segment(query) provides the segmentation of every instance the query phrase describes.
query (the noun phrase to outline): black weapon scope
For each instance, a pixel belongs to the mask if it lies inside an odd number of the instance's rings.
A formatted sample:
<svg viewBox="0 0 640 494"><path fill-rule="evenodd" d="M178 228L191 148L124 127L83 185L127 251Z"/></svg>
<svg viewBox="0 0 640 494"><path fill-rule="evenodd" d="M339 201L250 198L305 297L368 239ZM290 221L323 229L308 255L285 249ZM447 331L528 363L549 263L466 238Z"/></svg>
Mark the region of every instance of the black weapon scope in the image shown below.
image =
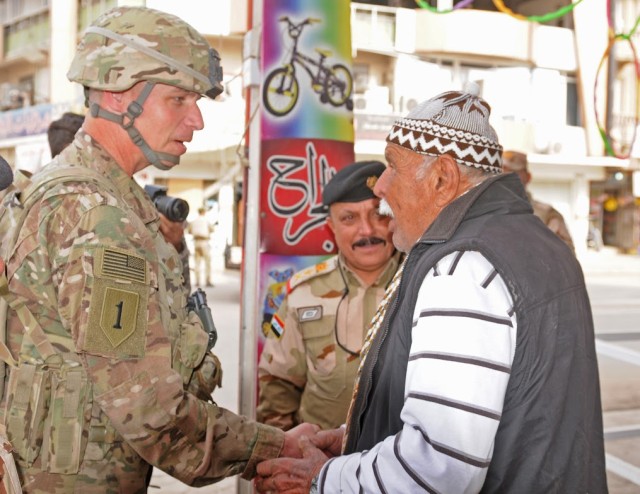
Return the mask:
<svg viewBox="0 0 640 494"><path fill-rule="evenodd" d="M152 185L147 185L143 188L154 204L157 210L170 220L174 222L181 222L185 221L189 213L189 204L184 199L173 197L167 195L167 187Z"/></svg>

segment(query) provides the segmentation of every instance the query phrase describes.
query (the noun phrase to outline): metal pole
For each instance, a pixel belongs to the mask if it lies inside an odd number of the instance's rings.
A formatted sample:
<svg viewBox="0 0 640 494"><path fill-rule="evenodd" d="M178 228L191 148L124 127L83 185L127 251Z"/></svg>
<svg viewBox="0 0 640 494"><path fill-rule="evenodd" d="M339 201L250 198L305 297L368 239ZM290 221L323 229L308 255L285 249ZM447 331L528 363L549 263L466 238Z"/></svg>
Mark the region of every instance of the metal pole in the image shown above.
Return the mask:
<svg viewBox="0 0 640 494"><path fill-rule="evenodd" d="M615 45L612 45L609 53L607 71L606 107L605 122L605 127L609 133L616 124L614 120L614 98L615 94L614 87L618 68L617 65ZM615 4L615 0L610 0L608 13L612 19L615 19L616 8Z"/></svg>
<svg viewBox="0 0 640 494"><path fill-rule="evenodd" d="M257 71L249 70L248 106L248 124L249 134L245 143L248 148L248 169L245 175L245 192L246 196L244 245L243 256L241 301L241 312L239 402L239 412L255 421L256 398L257 336L256 332L258 327L257 307L259 272L259 220L261 141L260 126L260 77L255 78ZM258 52L263 0L249 0L248 8L251 21L251 41L248 56L250 60L245 60L245 64L250 67L259 68ZM238 493L248 494L253 492L253 484L239 478Z"/></svg>

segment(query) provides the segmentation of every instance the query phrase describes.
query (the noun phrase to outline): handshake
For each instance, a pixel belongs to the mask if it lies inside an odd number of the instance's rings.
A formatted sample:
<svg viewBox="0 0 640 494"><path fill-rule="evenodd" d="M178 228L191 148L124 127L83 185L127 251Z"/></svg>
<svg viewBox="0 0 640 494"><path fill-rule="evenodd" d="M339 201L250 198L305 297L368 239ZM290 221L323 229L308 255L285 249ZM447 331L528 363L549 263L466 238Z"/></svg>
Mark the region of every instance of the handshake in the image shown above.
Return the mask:
<svg viewBox="0 0 640 494"><path fill-rule="evenodd" d="M262 494L281 493L295 494L300 493L309 494L312 481L319 473L326 462L331 458L341 454L342 443L345 430L343 427L331 430L321 431L318 426L307 423L303 423L285 433L284 445L279 458L264 461L258 464L255 482L257 491Z"/></svg>

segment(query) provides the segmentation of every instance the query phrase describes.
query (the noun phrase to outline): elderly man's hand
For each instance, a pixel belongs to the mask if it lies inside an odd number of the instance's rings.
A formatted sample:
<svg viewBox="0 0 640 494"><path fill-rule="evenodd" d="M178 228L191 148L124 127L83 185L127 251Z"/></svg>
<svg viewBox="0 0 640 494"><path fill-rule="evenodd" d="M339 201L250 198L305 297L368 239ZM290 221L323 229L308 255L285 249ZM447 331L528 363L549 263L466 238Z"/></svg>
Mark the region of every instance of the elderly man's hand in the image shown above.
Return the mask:
<svg viewBox="0 0 640 494"><path fill-rule="evenodd" d="M318 475L323 466L329 459L322 451L313 445L308 437L304 436L299 439L299 445L302 455L302 459L282 458L264 461L257 466L256 488L259 493L309 494L312 479Z"/></svg>
<svg viewBox="0 0 640 494"><path fill-rule="evenodd" d="M314 424L306 423L302 423L286 432L285 435L285 439L283 448L280 454L281 457L300 458L302 457L302 452L300 451L299 440L303 437L309 437L313 436L320 431L320 427Z"/></svg>
<svg viewBox="0 0 640 494"><path fill-rule="evenodd" d="M338 456L341 454L343 438L345 430L344 426L336 429L321 431L314 436L310 438L312 444L323 451L328 457L333 457Z"/></svg>

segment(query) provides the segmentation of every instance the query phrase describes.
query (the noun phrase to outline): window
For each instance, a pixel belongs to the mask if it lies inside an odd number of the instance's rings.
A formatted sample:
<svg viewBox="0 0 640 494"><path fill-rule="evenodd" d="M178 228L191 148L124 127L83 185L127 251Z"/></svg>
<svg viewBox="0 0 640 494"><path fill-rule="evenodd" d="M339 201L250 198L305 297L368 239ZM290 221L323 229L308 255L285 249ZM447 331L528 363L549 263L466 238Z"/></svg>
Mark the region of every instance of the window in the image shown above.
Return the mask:
<svg viewBox="0 0 640 494"><path fill-rule="evenodd" d="M359 63L353 63L353 69L354 91L357 94L361 94L365 92L369 87L369 66L365 64Z"/></svg>

